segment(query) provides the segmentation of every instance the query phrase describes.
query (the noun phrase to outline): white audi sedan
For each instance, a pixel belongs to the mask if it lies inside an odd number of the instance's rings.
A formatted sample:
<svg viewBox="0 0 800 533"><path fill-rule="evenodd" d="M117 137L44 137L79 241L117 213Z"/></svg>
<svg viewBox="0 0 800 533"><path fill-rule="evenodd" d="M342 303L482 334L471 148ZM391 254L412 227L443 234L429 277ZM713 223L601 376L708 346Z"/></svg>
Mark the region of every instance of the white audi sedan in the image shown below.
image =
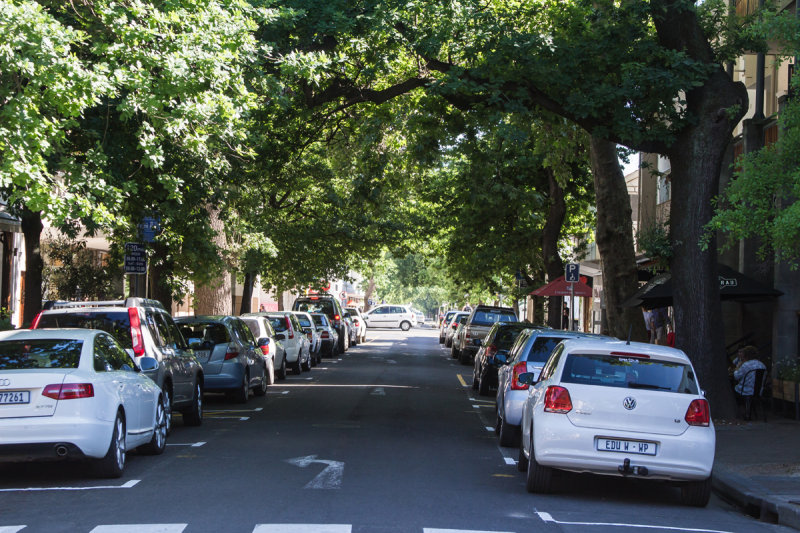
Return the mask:
<svg viewBox="0 0 800 533"><path fill-rule="evenodd" d="M160 388L148 377L144 375L128 353L107 333L97 330L71 329L0 331L0 460L12 462L42 460L93 459L99 474L106 477L120 477L124 469L127 451L142 446L144 451L153 454L162 454L166 445L166 416ZM142 358L142 367L159 364L154 358Z"/></svg>
<svg viewBox="0 0 800 533"><path fill-rule="evenodd" d="M602 339L578 338L562 341L554 350L537 380L534 373L523 374L519 381L532 383L523 410L518 468L527 474L526 487L529 492L550 492L553 470L560 470L675 482L681 487L681 500L686 505L705 506L710 498L711 475L715 451L715 433L707 400L703 397L691 362L682 351L664 346Z"/></svg>

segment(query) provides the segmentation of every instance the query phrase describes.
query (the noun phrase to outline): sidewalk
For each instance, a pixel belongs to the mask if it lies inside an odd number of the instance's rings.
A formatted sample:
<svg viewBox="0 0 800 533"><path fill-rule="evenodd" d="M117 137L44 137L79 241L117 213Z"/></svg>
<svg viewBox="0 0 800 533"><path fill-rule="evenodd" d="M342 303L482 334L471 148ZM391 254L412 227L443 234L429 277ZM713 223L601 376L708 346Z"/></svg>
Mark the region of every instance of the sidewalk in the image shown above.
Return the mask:
<svg viewBox="0 0 800 533"><path fill-rule="evenodd" d="M762 520L800 529L800 422L768 412L767 422L759 421L745 422L740 420L715 422L717 439L716 456L713 474L713 489L719 496L740 506L749 514Z"/></svg>

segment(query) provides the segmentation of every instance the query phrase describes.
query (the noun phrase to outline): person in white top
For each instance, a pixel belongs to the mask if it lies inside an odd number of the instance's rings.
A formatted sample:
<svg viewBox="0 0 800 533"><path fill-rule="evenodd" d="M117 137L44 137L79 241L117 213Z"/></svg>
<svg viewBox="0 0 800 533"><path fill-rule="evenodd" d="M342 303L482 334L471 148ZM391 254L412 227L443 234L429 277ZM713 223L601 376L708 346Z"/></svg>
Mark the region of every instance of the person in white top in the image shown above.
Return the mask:
<svg viewBox="0 0 800 533"><path fill-rule="evenodd" d="M766 369L765 365L758 359L758 351L754 346L750 345L744 347L739 350L739 365L733 374L738 383L735 386L735 392L741 396L753 396L755 385L755 374L754 370ZM763 384L758 385L763 387Z"/></svg>

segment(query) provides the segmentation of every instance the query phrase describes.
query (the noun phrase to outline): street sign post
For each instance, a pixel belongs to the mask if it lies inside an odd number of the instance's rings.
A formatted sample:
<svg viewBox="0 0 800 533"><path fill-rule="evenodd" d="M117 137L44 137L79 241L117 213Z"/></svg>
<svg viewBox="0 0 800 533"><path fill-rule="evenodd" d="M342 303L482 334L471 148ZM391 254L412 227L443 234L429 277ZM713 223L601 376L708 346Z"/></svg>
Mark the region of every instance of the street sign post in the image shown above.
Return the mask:
<svg viewBox="0 0 800 533"><path fill-rule="evenodd" d="M574 308L574 284L580 280L580 265L577 263L568 263L565 268L565 281L570 284L570 302L568 322L568 330L572 331L574 328L573 320Z"/></svg>
<svg viewBox="0 0 800 533"><path fill-rule="evenodd" d="M124 268L124 273L129 274L146 274L147 268L147 259L144 244L140 243L125 243Z"/></svg>

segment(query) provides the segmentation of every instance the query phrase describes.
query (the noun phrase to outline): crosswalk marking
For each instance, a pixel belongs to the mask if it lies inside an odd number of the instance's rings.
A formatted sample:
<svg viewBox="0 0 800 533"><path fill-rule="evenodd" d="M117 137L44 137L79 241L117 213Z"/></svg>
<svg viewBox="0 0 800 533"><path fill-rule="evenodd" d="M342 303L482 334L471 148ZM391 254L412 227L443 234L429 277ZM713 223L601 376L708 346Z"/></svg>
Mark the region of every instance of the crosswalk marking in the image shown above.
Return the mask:
<svg viewBox="0 0 800 533"><path fill-rule="evenodd" d="M21 530L25 528L27 526L21 525L23 526L0 526L0 533L16 533Z"/></svg>
<svg viewBox="0 0 800 533"><path fill-rule="evenodd" d="M127 525L100 525L92 529L90 533L181 533L186 528L188 524L129 524Z"/></svg>
<svg viewBox="0 0 800 533"><path fill-rule="evenodd" d="M252 533L350 533L352 529L352 525L338 524L258 524Z"/></svg>

